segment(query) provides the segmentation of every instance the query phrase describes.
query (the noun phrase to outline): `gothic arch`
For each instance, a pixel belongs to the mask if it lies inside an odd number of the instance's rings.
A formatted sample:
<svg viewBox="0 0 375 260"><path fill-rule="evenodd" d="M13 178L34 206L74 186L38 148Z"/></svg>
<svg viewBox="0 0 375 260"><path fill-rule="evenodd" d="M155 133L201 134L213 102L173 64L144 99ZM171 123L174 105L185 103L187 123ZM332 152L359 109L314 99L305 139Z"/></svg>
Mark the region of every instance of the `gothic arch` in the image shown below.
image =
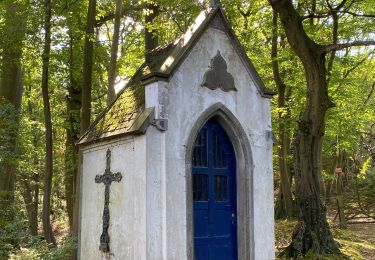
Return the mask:
<svg viewBox="0 0 375 260"><path fill-rule="evenodd" d="M186 213L187 233L187 255L189 260L194 258L194 243L193 206L192 183L192 163L193 145L200 129L209 119L213 118L221 125L228 135L233 145L235 152L236 160L237 200L238 222L237 228L238 259L254 259L254 251L253 218L254 211L253 206L253 168L254 168L250 143L246 133L239 121L231 111L221 103L216 103L204 111L198 118L191 129L188 137L185 143L186 151L185 155L186 197L187 215Z"/></svg>

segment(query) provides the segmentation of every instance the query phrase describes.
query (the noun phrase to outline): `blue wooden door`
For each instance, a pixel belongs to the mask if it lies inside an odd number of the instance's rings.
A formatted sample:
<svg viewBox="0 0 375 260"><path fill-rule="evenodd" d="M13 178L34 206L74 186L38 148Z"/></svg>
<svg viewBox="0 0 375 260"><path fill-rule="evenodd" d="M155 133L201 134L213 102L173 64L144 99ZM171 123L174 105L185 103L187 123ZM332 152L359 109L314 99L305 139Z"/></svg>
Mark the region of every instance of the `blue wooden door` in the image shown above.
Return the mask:
<svg viewBox="0 0 375 260"><path fill-rule="evenodd" d="M236 233L237 229L236 188L235 170L236 164L234 150L229 138L225 132L215 120L210 120L201 129L194 144L192 168L193 180L193 200L194 222L194 245L195 259L200 260L231 260L237 259L237 248Z"/></svg>

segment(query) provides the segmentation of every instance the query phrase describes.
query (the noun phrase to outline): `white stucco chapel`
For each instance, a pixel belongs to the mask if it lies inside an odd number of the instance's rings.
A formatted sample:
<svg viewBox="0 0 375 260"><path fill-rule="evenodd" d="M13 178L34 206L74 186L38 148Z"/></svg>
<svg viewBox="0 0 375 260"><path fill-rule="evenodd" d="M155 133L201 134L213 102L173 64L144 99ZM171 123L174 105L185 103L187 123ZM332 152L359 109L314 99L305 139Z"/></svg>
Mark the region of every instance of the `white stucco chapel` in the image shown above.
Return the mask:
<svg viewBox="0 0 375 260"><path fill-rule="evenodd" d="M185 34L169 45L156 47L152 53L152 59L143 64L119 94L117 98L97 119L79 142L79 148L82 155L80 190L79 244L78 255L80 259L171 260L195 260L274 259L274 228L272 154L273 142L272 138L270 101L274 93L266 88L233 31L221 6L217 5L202 11Z"/></svg>

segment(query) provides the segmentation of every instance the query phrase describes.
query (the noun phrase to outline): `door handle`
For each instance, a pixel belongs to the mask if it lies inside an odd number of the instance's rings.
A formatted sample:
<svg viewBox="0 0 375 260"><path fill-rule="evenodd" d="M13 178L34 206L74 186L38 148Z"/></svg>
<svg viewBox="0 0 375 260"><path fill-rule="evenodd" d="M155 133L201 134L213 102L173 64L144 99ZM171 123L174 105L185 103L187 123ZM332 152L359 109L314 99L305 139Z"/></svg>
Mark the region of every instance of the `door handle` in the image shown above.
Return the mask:
<svg viewBox="0 0 375 260"><path fill-rule="evenodd" d="M231 216L232 226L234 224L235 220L235 214L236 213L232 212Z"/></svg>

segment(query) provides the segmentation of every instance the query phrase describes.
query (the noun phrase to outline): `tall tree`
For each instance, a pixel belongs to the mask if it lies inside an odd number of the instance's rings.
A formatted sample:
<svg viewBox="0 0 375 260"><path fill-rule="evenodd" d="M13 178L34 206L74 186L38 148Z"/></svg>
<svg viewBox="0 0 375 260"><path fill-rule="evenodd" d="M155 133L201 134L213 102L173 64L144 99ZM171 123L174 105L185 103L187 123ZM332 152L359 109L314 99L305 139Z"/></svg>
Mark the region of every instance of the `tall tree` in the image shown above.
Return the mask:
<svg viewBox="0 0 375 260"><path fill-rule="evenodd" d="M334 105L330 99L328 93L328 89L326 55L331 52L354 46L369 45L375 43L371 41L359 41L341 44L321 45L308 36L303 25L303 19L294 6L292 0L270 0L271 6L279 15L289 43L291 47L302 62L305 72L307 92L306 93L306 106L299 119L295 143L295 163L296 195L299 224L296 228L293 234L292 242L287 250L288 254L294 256L304 255L309 251L316 254L338 251L338 245L333 239L326 218L326 209L320 198L321 158L323 136L325 131L325 115L328 109ZM334 9L339 10L348 2L344 0Z"/></svg>
<svg viewBox="0 0 375 260"><path fill-rule="evenodd" d="M27 6L20 1L4 1L1 5L5 6L4 25L4 29L3 36L1 40L1 46L2 61L0 73L0 167L0 225L5 221L12 218L11 210L14 200L14 196L16 173L16 161L17 145L19 122L19 113L21 105L23 83L22 82L22 76L21 61L23 41L25 36L26 23L25 12Z"/></svg>
<svg viewBox="0 0 375 260"><path fill-rule="evenodd" d="M45 125L45 167L44 184L43 207L42 219L44 235L47 242L55 246L56 242L51 225L50 219L51 205L51 192L53 172L53 141L52 124L50 104L48 89L49 89L49 66L51 43L51 0L44 0L44 7L45 11L44 20L44 45L42 57L42 86L43 106Z"/></svg>
<svg viewBox="0 0 375 260"><path fill-rule="evenodd" d="M158 46L158 37L157 33L153 28L154 24L153 26L154 19L158 17L159 13L159 6L155 3L148 3L146 7L145 26L144 35L145 33L144 39L145 37L145 58L146 62L151 62L152 56L151 51Z"/></svg>
<svg viewBox="0 0 375 260"><path fill-rule="evenodd" d="M123 0L116 0L116 7L115 12L114 27L112 40L110 62L108 72L108 88L107 103L108 105L116 98L115 89L116 71L117 57L119 42L120 23L122 12L123 4Z"/></svg>
<svg viewBox="0 0 375 260"><path fill-rule="evenodd" d="M25 90L24 96L26 97L27 103L26 110L32 122L33 122L30 128L34 128L31 135L31 149L33 150L32 157L27 160L32 166L26 167L23 165L20 166L19 175L18 181L21 185L22 194L24 201L27 213L28 221L28 226L30 234L35 236L38 235L38 219L39 197L39 172L36 168L39 163L39 154L34 152L38 149L38 141L39 143L38 132L35 126L36 118L34 105L31 100L31 94L32 90L30 84ZM27 139L29 140L30 133L25 132L21 134L28 135ZM26 151L23 151L24 157L25 155Z"/></svg>
<svg viewBox="0 0 375 260"><path fill-rule="evenodd" d="M85 34L84 54L83 67L82 99L81 116L81 128L80 130L82 134L87 130L90 124L91 110L91 95L92 85L93 63L94 52L93 48L95 39L94 31L95 27L96 5L96 0L90 0L89 3L87 15L87 20Z"/></svg>
<svg viewBox="0 0 375 260"><path fill-rule="evenodd" d="M81 16L83 4L80 2L75 2L68 6L68 11L66 12L69 42L67 60L69 70L68 75L69 80L66 97L66 122L65 159L65 176L64 180L65 186L65 193L70 230L72 231L73 227L73 223L74 199L76 195L76 183L78 171L78 149L76 143L80 135L80 121L82 73L80 72L82 69L82 56L81 52L82 42L82 32L77 25L81 24Z"/></svg>
<svg viewBox="0 0 375 260"><path fill-rule="evenodd" d="M93 68L94 46L95 36L94 34L95 30L96 4L96 0L89 0L89 2L87 14L87 18L85 34L84 52L83 63L82 88L81 97L81 110L80 127L80 131L81 135L85 133L90 126L91 108L91 100L92 82ZM78 192L80 188L80 177L78 172L75 185L75 191L73 219L73 234L78 235L79 209L79 197ZM78 164L79 166L82 159L82 155L80 152L78 159Z"/></svg>
<svg viewBox="0 0 375 260"><path fill-rule="evenodd" d="M290 94L286 93L287 88L281 76L278 58L278 16L274 10L272 21L273 26L272 33L272 49L271 53L272 63L272 67L274 78L278 91L278 105L279 113L278 111L279 137L280 143L278 147L278 156L280 175L281 182L280 197L281 202L278 206L284 208L286 217L292 217L294 213L293 198L292 199L290 169L287 157L288 157L290 145L289 146L290 140L287 130L287 116L289 113L286 106L286 100ZM283 217L282 210L278 210L276 217Z"/></svg>

